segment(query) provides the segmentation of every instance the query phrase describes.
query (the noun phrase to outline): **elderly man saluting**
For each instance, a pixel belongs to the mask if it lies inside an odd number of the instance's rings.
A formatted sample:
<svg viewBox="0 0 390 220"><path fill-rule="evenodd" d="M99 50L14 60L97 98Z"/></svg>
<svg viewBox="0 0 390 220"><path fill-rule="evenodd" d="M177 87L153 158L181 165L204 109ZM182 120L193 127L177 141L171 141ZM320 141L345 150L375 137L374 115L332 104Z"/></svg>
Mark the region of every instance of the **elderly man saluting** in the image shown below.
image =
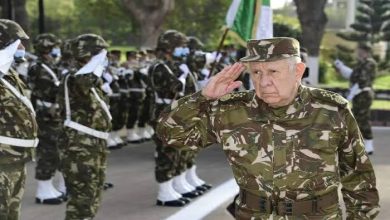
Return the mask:
<svg viewBox="0 0 390 220"><path fill-rule="evenodd" d="M363 141L356 122L348 106L347 100L332 92L303 86L300 82L305 68L299 57L299 42L291 38L272 38L268 39L248 41L249 56L242 58L241 62L226 68L210 79L206 87L201 91L185 97L174 103L161 114L157 131L158 136L166 145L191 149L204 148L214 143L221 143L240 189L240 195L236 202L237 207L236 219L312 219L342 219L338 196L339 186L346 206L347 219L373 219L379 212L379 201L374 171L364 148ZM242 63L246 63L250 69L255 91L231 92L242 84L236 80L245 67Z"/></svg>

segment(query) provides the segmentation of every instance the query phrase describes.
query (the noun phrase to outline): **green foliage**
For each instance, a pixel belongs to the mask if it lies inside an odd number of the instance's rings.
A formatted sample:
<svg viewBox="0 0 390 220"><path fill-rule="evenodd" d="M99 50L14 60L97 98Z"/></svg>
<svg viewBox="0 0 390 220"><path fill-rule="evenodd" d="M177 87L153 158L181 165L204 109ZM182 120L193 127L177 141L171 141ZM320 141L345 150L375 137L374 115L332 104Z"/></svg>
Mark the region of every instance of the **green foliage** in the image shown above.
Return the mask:
<svg viewBox="0 0 390 220"><path fill-rule="evenodd" d="M164 26L165 29L175 29L184 33L189 36L197 36L206 46L206 48L213 49L217 47L223 32L222 28L225 23L225 16L231 2L224 0L188 0L184 1L175 1L175 10L168 16Z"/></svg>
<svg viewBox="0 0 390 220"><path fill-rule="evenodd" d="M80 34L92 32L101 35L111 44L127 44L135 40L131 36L130 34L135 29L131 18L124 11L119 0L45 0L45 18L46 32L54 33L63 39L72 38ZM32 27L32 36L36 36L38 33L38 4L36 0L28 0L26 5Z"/></svg>
<svg viewBox="0 0 390 220"><path fill-rule="evenodd" d="M294 28L294 26L289 24L286 22L274 22L273 25L273 29L274 33L273 33L275 37L291 37L299 40L301 37L302 32L301 31L299 28Z"/></svg>
<svg viewBox="0 0 390 220"><path fill-rule="evenodd" d="M352 24L351 27L355 31L351 33L339 33L338 35L346 40L355 41L375 43L385 39L389 34L390 30L387 30L387 27L390 27L390 16L387 15L389 14L390 2L387 0L360 0L357 9L356 23Z"/></svg>

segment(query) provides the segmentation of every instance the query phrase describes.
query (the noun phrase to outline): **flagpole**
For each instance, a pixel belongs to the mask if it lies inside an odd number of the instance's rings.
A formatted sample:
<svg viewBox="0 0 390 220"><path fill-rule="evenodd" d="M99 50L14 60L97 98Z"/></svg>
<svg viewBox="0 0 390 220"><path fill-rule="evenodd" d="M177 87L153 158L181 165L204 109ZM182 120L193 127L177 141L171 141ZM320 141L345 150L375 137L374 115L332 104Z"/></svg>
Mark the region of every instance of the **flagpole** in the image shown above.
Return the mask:
<svg viewBox="0 0 390 220"><path fill-rule="evenodd" d="M213 72L215 68L217 63L218 63L217 60L218 57L222 48L223 44L229 30L229 28L226 28L223 34L218 47L217 50L217 52L215 58L215 62L214 62L210 71L210 75L213 76L214 74Z"/></svg>

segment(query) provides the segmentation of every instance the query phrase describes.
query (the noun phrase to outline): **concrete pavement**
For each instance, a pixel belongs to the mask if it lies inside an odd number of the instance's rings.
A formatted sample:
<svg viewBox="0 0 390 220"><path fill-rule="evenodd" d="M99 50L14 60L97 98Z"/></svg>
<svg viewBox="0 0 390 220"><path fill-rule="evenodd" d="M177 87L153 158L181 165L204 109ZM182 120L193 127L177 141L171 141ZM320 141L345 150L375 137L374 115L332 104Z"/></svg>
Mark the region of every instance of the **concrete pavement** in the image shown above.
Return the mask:
<svg viewBox="0 0 390 220"><path fill-rule="evenodd" d="M114 183L115 187L104 192L102 205L95 220L136 220L140 219L147 220L151 220L166 219L181 210L181 208L175 208L159 207L155 205L157 186L154 179L154 145L152 141L141 144L128 146L118 150L112 151L109 156L108 165L107 181ZM374 128L376 150L374 155L370 158L373 163L376 172L378 189L381 197L381 213L377 219L385 220L389 219L390 213L390 175L388 175L390 168L390 129ZM65 208L65 204L57 206L39 205L34 203L36 183L34 179L34 163L28 163L28 175L25 194L23 199L21 220L59 220L64 219ZM216 187L231 179L232 174L224 155L219 146L215 145L201 152L197 160L199 176ZM208 220L226 220L233 219L226 213L225 208L230 201L230 197L227 201L220 201L224 203L203 219ZM185 220L192 220L191 215Z"/></svg>

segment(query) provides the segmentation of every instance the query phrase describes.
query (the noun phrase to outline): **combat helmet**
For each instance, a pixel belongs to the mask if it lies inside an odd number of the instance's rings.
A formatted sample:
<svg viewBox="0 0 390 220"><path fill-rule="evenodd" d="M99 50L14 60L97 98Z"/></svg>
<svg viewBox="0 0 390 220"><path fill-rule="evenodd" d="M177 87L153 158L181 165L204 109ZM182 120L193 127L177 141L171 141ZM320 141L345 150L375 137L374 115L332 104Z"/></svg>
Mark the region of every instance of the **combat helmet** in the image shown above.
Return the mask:
<svg viewBox="0 0 390 220"><path fill-rule="evenodd" d="M99 53L102 49L106 49L108 46L107 42L100 36L95 34L82 34L72 40L72 43L71 48L73 57L78 60L81 60L85 58L91 57Z"/></svg>
<svg viewBox="0 0 390 220"><path fill-rule="evenodd" d="M21 40L25 40L29 39L28 35L25 32L20 25L15 22L11 20L4 19L0 19L0 49L4 48L19 39Z"/></svg>
<svg viewBox="0 0 390 220"><path fill-rule="evenodd" d="M190 36L186 39L188 39L188 48L191 50L199 50L203 49L204 45L197 37L193 36Z"/></svg>
<svg viewBox="0 0 390 220"><path fill-rule="evenodd" d="M37 54L43 54L48 53L51 51L53 47L62 45L61 44L61 42L54 34L48 33L43 33L45 34L40 34L34 39L33 44L34 49Z"/></svg>
<svg viewBox="0 0 390 220"><path fill-rule="evenodd" d="M176 30L167 30L158 37L157 48L157 49L164 50L171 50L175 48L176 47L181 46L184 44L188 43L187 37L182 33Z"/></svg>

